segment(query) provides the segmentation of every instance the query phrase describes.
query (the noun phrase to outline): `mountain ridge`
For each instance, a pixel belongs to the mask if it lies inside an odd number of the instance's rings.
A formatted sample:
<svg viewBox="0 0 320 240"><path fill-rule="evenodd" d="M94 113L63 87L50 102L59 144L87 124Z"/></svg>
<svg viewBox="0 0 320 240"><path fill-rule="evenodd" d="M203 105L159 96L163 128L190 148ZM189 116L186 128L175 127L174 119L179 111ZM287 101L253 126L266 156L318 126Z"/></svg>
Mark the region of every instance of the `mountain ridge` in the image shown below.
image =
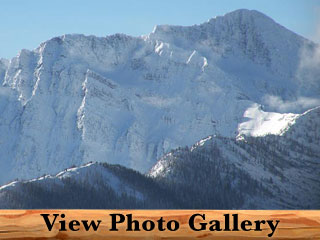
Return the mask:
<svg viewBox="0 0 320 240"><path fill-rule="evenodd" d="M294 124L288 128L286 132L281 135L268 135L260 137L245 137L241 139L236 139L219 136L209 136L190 147L180 147L163 156L145 176L140 173L119 165L112 165L105 163L90 163L83 166L67 169L53 176L48 175L35 179L24 181L16 181L0 188L0 208L111 208L128 208L204 209L320 209L320 186L319 182L320 170L320 150L312 146L319 146L320 136L316 131L311 137L303 128L318 129L320 112L319 107L304 113L300 118L298 127ZM74 204L61 197L64 193L68 200L76 195L78 201Z"/></svg>
<svg viewBox="0 0 320 240"><path fill-rule="evenodd" d="M33 51L22 50L19 55L0 67L0 78L3 83L0 89L0 106L4 107L0 115L0 166L4 169L0 179L0 184L19 178L23 179L34 178L43 174L52 174L73 165L78 166L91 161L118 163L146 173L164 153L181 146L189 145L211 134L217 134L228 137L237 137L241 131L240 126L257 126L255 121L242 125L247 122L246 112L255 119L260 118L266 122L278 112L278 119L285 118L280 130L292 122L290 117L286 118L284 113L300 114L312 107L320 105L319 96L320 89L301 80L308 77L305 73L297 74L300 64L300 52L305 44L306 40L257 12L242 10L213 19L206 23L189 27L177 27L175 32L160 33L159 29L154 33L141 37L131 37L124 34L117 34L106 37L99 37L79 35L66 35L46 41ZM292 105L290 112L277 110L275 106L279 103L295 102L302 97L308 97L316 100L310 105ZM314 76L314 82L320 81L319 76ZM251 136L254 132L249 129L246 134ZM314 43L309 42L311 49L316 47ZM253 128L256 132L260 129Z"/></svg>

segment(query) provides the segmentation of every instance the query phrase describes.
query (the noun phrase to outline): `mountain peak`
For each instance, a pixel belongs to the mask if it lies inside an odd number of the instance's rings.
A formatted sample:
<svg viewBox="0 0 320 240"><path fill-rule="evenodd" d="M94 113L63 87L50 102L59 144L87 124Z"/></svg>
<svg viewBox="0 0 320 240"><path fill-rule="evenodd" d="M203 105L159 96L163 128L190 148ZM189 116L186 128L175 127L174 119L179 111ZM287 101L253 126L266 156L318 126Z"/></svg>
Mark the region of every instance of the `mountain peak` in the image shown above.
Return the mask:
<svg viewBox="0 0 320 240"><path fill-rule="evenodd" d="M225 14L224 16L229 16L236 17L240 15L245 16L257 17L261 17L269 19L273 21L272 19L265 14L257 10L242 9L239 9L235 10Z"/></svg>
<svg viewBox="0 0 320 240"><path fill-rule="evenodd" d="M0 139L7 139L0 144L0 156L7 156L0 160L0 169L5 169L0 176L0 184L17 177L22 178L34 178L44 173L51 174L74 164L78 165L91 160L121 164L146 172L162 154L180 146L190 145L211 133L229 137L238 136L239 124L248 121L243 114L254 105L264 105L264 112L272 111L272 101L265 102L266 95L289 101L299 98L299 80L295 76L299 63L300 48L304 43L302 38L276 24L266 16L254 10L238 10L202 24L191 26L175 26L163 25L157 26L149 36L142 38L118 34L102 37L87 36L79 34L69 34L54 38L42 44L34 51L23 51L7 65L0 64L0 82L4 82L4 91L13 93L9 96L0 94ZM304 83L308 97L320 95ZM269 114L262 113L254 116L266 116L261 120L268 120Z"/></svg>
<svg viewBox="0 0 320 240"><path fill-rule="evenodd" d="M241 28L245 25L251 25L252 27L256 27L263 31L267 25L267 29L272 28L276 28L281 25L277 23L271 18L263 13L256 10L240 9L234 11L227 13L223 16L219 16L209 19L207 23L203 23L202 25L207 25L205 24L214 25L218 25L222 24L227 25L228 28L232 26L239 27Z"/></svg>
<svg viewBox="0 0 320 240"><path fill-rule="evenodd" d="M259 19L261 20L268 21L271 23L275 23L275 21L271 18L261 12L254 10L242 9L238 9L221 16L217 16L209 19L208 21L201 24L199 24L191 26L186 26L170 25L166 24L162 25L156 25L151 33L155 34L161 32L168 32L172 30L182 29L197 28L201 28L209 24L215 23L218 19L218 21L223 20L221 19L228 20L233 19L237 21L242 21L246 19L249 20Z"/></svg>
<svg viewBox="0 0 320 240"><path fill-rule="evenodd" d="M207 22L201 24L189 26L161 25L156 25L149 36L150 38L165 41L181 42L181 38L189 40L192 42L210 39L215 40L219 39L223 42L231 38L237 41L244 41L243 37L252 36L256 38L266 38L266 40L271 40L271 42L277 42L281 39L294 38L300 38L294 33L282 26L266 15L256 10L238 9L221 16L217 16L208 20Z"/></svg>

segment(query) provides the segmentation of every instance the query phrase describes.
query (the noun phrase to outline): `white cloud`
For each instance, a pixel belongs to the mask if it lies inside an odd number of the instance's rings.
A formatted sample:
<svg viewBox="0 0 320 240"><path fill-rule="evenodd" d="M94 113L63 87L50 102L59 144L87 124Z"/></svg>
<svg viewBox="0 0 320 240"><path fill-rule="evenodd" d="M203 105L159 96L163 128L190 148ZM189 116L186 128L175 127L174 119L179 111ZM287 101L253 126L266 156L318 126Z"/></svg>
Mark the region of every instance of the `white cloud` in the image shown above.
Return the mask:
<svg viewBox="0 0 320 240"><path fill-rule="evenodd" d="M279 97L277 96L268 95L263 98L264 105L265 104L270 108L275 111L284 113L293 112L306 111L304 110L309 109L320 105L320 98L316 98L300 97L297 99L293 101L285 101Z"/></svg>
<svg viewBox="0 0 320 240"><path fill-rule="evenodd" d="M301 89L301 93L303 96L304 90L309 91L311 90L316 91L320 94L320 36L320 18L319 16L318 21L312 38L315 43L310 41L306 41L300 52L300 62L297 71L297 75L296 75L300 82ZM319 14L317 15L320 16L320 7L314 10Z"/></svg>

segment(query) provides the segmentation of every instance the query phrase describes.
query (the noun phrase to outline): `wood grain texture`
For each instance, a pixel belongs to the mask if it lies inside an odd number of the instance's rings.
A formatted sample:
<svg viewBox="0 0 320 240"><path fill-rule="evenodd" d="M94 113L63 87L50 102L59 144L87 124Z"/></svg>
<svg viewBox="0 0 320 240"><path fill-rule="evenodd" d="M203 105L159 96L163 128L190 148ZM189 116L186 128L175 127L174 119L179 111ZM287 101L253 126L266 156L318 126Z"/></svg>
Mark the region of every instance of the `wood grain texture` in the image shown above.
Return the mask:
<svg viewBox="0 0 320 240"><path fill-rule="evenodd" d="M284 210L260 211L246 210L242 211L230 210L155 210L0 210L0 239L225 239L223 240L231 239L320 239L320 211L288 211ZM274 234L271 238L267 236L271 229L264 227L262 231L256 232L251 231L249 232L242 231L234 232L215 232L205 231L197 232L190 229L188 222L191 215L196 213L206 214L206 222L213 219L224 222L224 214L239 214L239 221L246 220L254 221L257 220L280 220L280 224ZM180 229L174 232L166 231L160 232L156 230L148 232L144 231L136 232L127 232L125 224L121 225L118 232L110 232L111 220L110 214L116 213L132 214L134 218L142 222L148 218L155 221L162 217L167 221L174 219L180 223ZM103 220L97 232L91 230L87 232L82 228L77 232L67 231L59 232L59 224L55 224L52 231L48 231L43 219L39 214L44 213L52 214L57 213L66 215L65 220L68 221L75 219L79 221L84 219L91 220Z"/></svg>

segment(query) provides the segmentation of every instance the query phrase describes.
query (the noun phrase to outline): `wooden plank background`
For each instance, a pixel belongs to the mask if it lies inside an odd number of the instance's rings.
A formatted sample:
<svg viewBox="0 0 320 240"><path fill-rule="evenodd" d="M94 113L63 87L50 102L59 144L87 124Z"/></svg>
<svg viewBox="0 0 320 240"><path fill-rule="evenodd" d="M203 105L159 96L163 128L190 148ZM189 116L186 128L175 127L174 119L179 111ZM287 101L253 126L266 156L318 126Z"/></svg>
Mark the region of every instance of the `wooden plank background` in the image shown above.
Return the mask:
<svg viewBox="0 0 320 240"><path fill-rule="evenodd" d="M157 210L0 210L0 239L103 239L204 239L270 239L320 239L320 211L313 211L261 210L244 210L242 211L232 210ZM243 231L235 232L217 232L203 231L197 232L190 229L188 223L190 216L195 213L206 214L206 223L213 219L224 221L224 214L239 214L239 221L247 219L251 221L260 220L281 220L272 238L266 236L271 231L266 225L262 232L247 232ZM139 220L141 224L145 220L150 219L155 221L163 216L166 221L174 219L180 223L180 228L175 232L166 231L162 232L156 230L148 232L143 231L137 232L129 232L125 231L125 224L119 227L119 232L109 232L111 218L109 214L115 214L113 213L133 214L133 218ZM77 232L68 231L62 232L58 231L59 225L55 224L51 232L47 228L42 217L39 214L44 213L52 214L57 213L66 215L65 220L103 220L97 232L91 230L87 232L82 228Z"/></svg>

